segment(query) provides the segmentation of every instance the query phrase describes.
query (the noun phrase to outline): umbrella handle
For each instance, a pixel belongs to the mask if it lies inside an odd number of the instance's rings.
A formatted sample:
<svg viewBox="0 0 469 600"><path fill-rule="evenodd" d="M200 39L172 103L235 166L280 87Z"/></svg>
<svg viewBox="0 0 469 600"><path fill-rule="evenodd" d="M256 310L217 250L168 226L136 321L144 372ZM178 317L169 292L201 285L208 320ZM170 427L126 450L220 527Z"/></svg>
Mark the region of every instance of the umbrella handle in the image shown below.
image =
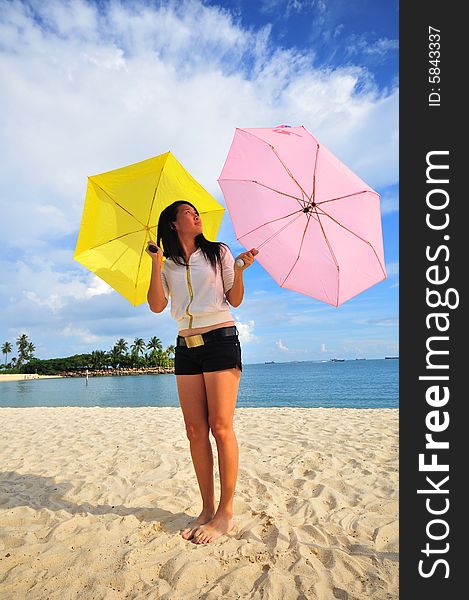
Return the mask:
<svg viewBox="0 0 469 600"><path fill-rule="evenodd" d="M148 247L149 250L153 253L157 253L158 249L155 245L151 244Z"/></svg>
<svg viewBox="0 0 469 600"><path fill-rule="evenodd" d="M240 268L242 268L243 267L245 263L244 262L241 258L237 258L239 259L236 259L235 264Z"/></svg>

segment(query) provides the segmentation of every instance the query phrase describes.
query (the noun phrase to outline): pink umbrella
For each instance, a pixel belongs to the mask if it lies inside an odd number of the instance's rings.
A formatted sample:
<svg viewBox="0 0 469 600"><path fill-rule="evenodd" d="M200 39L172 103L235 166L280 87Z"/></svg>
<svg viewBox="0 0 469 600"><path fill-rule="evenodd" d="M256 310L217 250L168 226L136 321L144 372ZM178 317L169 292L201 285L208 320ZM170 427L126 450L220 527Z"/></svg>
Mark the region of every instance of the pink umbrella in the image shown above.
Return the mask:
<svg viewBox="0 0 469 600"><path fill-rule="evenodd" d="M255 258L281 286L307 295L337 307L345 301L386 278L384 259L380 207L380 196L339 160L303 126L293 127L281 125L273 129L264 128L236 129L228 155L218 181L224 195L237 238L246 249L257 248L260 252Z"/></svg>

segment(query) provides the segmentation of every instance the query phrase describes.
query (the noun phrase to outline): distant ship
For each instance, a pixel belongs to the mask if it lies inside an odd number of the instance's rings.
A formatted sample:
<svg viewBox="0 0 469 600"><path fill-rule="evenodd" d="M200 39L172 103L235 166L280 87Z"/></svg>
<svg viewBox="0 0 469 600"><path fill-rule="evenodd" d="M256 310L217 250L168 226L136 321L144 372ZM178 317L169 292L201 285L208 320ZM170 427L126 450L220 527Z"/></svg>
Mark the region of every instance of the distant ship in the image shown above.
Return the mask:
<svg viewBox="0 0 469 600"><path fill-rule="evenodd" d="M356 358L355 360L359 361L364 360L366 360L366 358Z"/></svg>
<svg viewBox="0 0 469 600"><path fill-rule="evenodd" d="M275 361L265 361L264 365L265 364L275 364Z"/></svg>
<svg viewBox="0 0 469 600"><path fill-rule="evenodd" d="M386 356L385 359L399 359L399 356Z"/></svg>
<svg viewBox="0 0 469 600"><path fill-rule="evenodd" d="M345 360L346 359L331 358L330 361L333 362L344 362Z"/></svg>

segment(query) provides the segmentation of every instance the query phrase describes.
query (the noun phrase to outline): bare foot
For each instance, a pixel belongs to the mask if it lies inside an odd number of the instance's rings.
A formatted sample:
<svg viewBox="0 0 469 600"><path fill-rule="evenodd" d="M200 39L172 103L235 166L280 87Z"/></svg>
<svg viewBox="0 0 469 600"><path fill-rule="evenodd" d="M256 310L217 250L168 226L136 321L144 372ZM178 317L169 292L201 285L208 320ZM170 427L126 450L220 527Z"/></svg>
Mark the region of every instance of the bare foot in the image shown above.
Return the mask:
<svg viewBox="0 0 469 600"><path fill-rule="evenodd" d="M221 514L215 516L212 520L207 523L200 526L195 530L191 540L193 543L202 544L209 543L216 539L220 536L231 531L235 527L236 523L234 519L226 515Z"/></svg>
<svg viewBox="0 0 469 600"><path fill-rule="evenodd" d="M207 523L212 519L214 515L214 511L208 512L202 511L198 517L190 522L184 529L180 530L180 534L184 539L188 540L192 538L196 529L201 525Z"/></svg>

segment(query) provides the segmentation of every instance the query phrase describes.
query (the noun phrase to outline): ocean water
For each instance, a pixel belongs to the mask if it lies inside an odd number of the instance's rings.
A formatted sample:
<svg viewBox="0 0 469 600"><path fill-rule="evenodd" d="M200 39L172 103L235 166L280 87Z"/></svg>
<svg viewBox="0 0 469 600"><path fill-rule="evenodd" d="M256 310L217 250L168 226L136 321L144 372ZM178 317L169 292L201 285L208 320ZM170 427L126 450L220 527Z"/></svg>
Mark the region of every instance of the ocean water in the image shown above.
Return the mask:
<svg viewBox="0 0 469 600"><path fill-rule="evenodd" d="M349 360L342 362L305 362L262 364L244 364L238 394L237 407L304 407L383 408L398 408L399 360L376 359L372 360ZM179 406L177 393L176 378L174 374L153 375L90 377L87 385L84 378L75 378L28 380L0 383L0 407L75 406L129 407L148 406Z"/></svg>

